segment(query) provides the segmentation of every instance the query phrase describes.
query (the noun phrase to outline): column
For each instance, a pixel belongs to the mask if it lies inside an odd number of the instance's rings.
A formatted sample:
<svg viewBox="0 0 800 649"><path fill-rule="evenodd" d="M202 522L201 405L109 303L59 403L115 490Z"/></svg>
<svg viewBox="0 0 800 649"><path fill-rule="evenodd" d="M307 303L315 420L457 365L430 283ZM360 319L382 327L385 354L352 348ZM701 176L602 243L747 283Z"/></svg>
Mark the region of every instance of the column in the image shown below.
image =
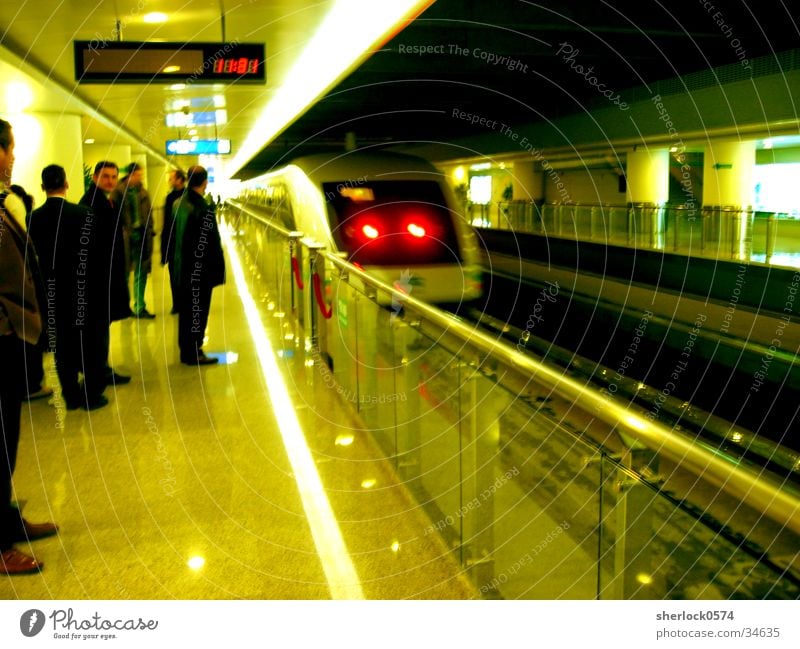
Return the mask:
<svg viewBox="0 0 800 649"><path fill-rule="evenodd" d="M753 217L751 210L754 190L755 141L732 141L719 140L709 142L705 148L703 178L703 252L722 258L747 259L751 250Z"/></svg>
<svg viewBox="0 0 800 649"><path fill-rule="evenodd" d="M627 152L626 167L626 192L628 202L631 206L629 210L627 241L636 246L653 247L662 248L663 244L664 227L663 208L669 197L669 150L639 146Z"/></svg>

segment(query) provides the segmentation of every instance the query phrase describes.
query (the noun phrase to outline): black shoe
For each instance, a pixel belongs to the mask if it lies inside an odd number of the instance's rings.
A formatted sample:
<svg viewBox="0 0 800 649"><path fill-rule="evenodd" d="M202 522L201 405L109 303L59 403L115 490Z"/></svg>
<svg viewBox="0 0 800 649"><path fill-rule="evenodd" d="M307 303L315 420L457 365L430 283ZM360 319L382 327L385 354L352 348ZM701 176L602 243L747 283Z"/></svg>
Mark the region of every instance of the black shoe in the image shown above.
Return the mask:
<svg viewBox="0 0 800 649"><path fill-rule="evenodd" d="M143 310L137 312L133 314L135 318L144 319L154 319L156 316L145 309L141 309Z"/></svg>
<svg viewBox="0 0 800 649"><path fill-rule="evenodd" d="M104 395L99 395L99 396L91 400L81 404L82 408L88 411L95 410L101 408L105 406L109 403L108 399Z"/></svg>
<svg viewBox="0 0 800 649"><path fill-rule="evenodd" d="M195 357L181 357L181 363L189 365L207 365L214 364L218 363L219 359L215 357L210 357L206 356L203 352L199 352Z"/></svg>
<svg viewBox="0 0 800 649"><path fill-rule="evenodd" d="M122 385L130 383L131 377L126 375L122 375L115 372L113 372L107 376L106 381L107 385Z"/></svg>

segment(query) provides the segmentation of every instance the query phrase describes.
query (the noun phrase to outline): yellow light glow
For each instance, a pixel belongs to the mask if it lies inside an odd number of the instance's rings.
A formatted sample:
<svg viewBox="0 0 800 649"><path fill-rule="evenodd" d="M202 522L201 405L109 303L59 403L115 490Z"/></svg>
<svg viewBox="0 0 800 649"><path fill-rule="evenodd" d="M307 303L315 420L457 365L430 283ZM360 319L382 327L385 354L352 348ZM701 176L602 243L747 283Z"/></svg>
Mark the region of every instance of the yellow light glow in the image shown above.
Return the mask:
<svg viewBox="0 0 800 649"><path fill-rule="evenodd" d="M169 65L171 66L166 66L162 71L162 72L167 74L171 73L174 73L180 71L180 66L176 65Z"/></svg>
<svg viewBox="0 0 800 649"><path fill-rule="evenodd" d="M639 417L631 415L625 416L625 421L633 427L639 430L645 430L647 427L647 423Z"/></svg>
<svg viewBox="0 0 800 649"><path fill-rule="evenodd" d="M336 437L335 441L335 445L345 447L352 445L354 441L354 435L350 434L341 434Z"/></svg>
<svg viewBox="0 0 800 649"><path fill-rule="evenodd" d="M636 580L640 583L644 585L650 585L653 581L652 576L644 573L638 573L636 576Z"/></svg>
<svg viewBox="0 0 800 649"><path fill-rule="evenodd" d="M85 144L90 145L95 143L95 139L93 138L88 138L84 140L84 142Z"/></svg>
<svg viewBox="0 0 800 649"><path fill-rule="evenodd" d="M363 480L361 484L362 488L366 489L370 489L376 485L376 480L373 478L369 478L364 480Z"/></svg>
<svg viewBox="0 0 800 649"><path fill-rule="evenodd" d="M159 12L151 12L143 15L143 20L145 23L152 24L165 23L168 19L167 13Z"/></svg>
<svg viewBox="0 0 800 649"><path fill-rule="evenodd" d="M171 90L175 90L176 91L183 90L186 88L186 84L178 83L177 84L173 84L169 86L170 91Z"/></svg>
<svg viewBox="0 0 800 649"><path fill-rule="evenodd" d="M743 436L741 432L736 431L732 434L731 438L735 443L739 443L743 440Z"/></svg>
<svg viewBox="0 0 800 649"><path fill-rule="evenodd" d="M466 170L464 166L459 166L454 169L452 174L453 178L456 183L460 184L466 181L467 175Z"/></svg>
<svg viewBox="0 0 800 649"><path fill-rule="evenodd" d="M390 546L392 551L396 553L399 552L400 546L400 545L399 541L395 540L394 540Z"/></svg>
<svg viewBox="0 0 800 649"><path fill-rule="evenodd" d="M200 556L192 556L187 562L188 567L194 571L198 571L204 567L205 563L205 559Z"/></svg>
<svg viewBox="0 0 800 649"><path fill-rule="evenodd" d="M33 104L34 98L34 94L32 89L27 83L20 81L10 81L6 86L5 98L6 106L6 112L11 114L23 112Z"/></svg>
<svg viewBox="0 0 800 649"><path fill-rule="evenodd" d="M272 346L263 325L259 308L250 291L234 240L227 228L222 228L221 233L228 255L230 269L244 309L248 327L267 388L274 414L288 457L323 570L333 599L365 599L357 572L349 554L297 416L295 406L284 381Z"/></svg>
<svg viewBox="0 0 800 649"><path fill-rule="evenodd" d="M289 123L373 53L378 46L390 38L422 11L432 4L433 0L384 0L380 2L365 2L361 0L340 0L335 3L292 67L285 76L285 81L262 110L225 173L231 176L253 157Z"/></svg>

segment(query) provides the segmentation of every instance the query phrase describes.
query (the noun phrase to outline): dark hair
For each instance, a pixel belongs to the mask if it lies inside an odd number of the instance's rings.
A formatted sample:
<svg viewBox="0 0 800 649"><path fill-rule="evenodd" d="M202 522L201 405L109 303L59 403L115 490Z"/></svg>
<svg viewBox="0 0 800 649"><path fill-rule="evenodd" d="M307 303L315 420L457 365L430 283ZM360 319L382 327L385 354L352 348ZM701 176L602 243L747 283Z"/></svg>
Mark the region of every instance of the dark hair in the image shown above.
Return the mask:
<svg viewBox="0 0 800 649"><path fill-rule="evenodd" d="M9 146L11 142L11 124L3 119L0 119L0 148L7 152Z"/></svg>
<svg viewBox="0 0 800 649"><path fill-rule="evenodd" d="M131 162L127 167L126 170L127 174L131 174L138 170L144 169L143 168L139 163L135 162Z"/></svg>
<svg viewBox="0 0 800 649"><path fill-rule="evenodd" d="M26 214L26 219L30 217L33 207L34 200L32 196L27 193L24 188L16 184L9 185L9 190L20 198L25 206Z"/></svg>
<svg viewBox="0 0 800 649"><path fill-rule="evenodd" d="M56 191L64 188L67 182L66 173L63 167L53 164L45 167L41 172L42 186L45 191Z"/></svg>
<svg viewBox="0 0 800 649"><path fill-rule="evenodd" d="M186 176L185 172L181 169L176 169L174 170L173 171L175 180L180 180L185 182L186 180Z"/></svg>
<svg viewBox="0 0 800 649"><path fill-rule="evenodd" d="M117 164L113 162L109 161L100 161L95 165L94 170L94 175L98 175L103 168L108 168L119 169Z"/></svg>
<svg viewBox="0 0 800 649"><path fill-rule="evenodd" d="M194 188L202 186L204 182L208 179L208 172L203 166L191 166L188 171L188 184L189 188Z"/></svg>

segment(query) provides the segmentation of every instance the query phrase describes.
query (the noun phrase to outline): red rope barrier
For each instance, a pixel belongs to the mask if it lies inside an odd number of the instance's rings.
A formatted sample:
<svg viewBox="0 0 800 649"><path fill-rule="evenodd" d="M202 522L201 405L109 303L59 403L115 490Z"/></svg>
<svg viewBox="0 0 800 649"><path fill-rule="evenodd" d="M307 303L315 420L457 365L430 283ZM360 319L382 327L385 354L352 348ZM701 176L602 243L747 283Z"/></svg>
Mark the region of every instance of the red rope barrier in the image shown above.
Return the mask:
<svg viewBox="0 0 800 649"><path fill-rule="evenodd" d="M316 299L322 314L325 319L330 319L333 311L332 307L327 307L322 293L322 289L320 277L318 273L313 273L313 282Z"/></svg>
<svg viewBox="0 0 800 649"><path fill-rule="evenodd" d="M292 256L291 260L293 275L294 273L295 280L299 289L302 290L304 289L304 285L302 279L298 261L296 257Z"/></svg>

